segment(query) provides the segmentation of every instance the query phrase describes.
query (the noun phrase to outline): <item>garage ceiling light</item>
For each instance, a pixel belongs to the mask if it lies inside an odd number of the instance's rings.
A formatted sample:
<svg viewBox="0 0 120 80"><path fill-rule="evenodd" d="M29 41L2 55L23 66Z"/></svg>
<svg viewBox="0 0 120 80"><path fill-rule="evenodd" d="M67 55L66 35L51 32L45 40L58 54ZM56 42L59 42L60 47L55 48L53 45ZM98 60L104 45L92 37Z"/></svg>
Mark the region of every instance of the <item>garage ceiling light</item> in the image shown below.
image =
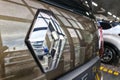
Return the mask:
<svg viewBox="0 0 120 80"><path fill-rule="evenodd" d="M85 1L86 4L89 2Z"/></svg>
<svg viewBox="0 0 120 80"><path fill-rule="evenodd" d="M117 18L115 17L117 16L113 15L114 18Z"/></svg>
<svg viewBox="0 0 120 80"><path fill-rule="evenodd" d="M103 11L107 11L103 8L99 8Z"/></svg>
<svg viewBox="0 0 120 80"><path fill-rule="evenodd" d="M117 18L118 21L120 18L118 17Z"/></svg>
<svg viewBox="0 0 120 80"><path fill-rule="evenodd" d="M93 2L92 1L92 5L96 6L97 8L98 4L94 2Z"/></svg>
<svg viewBox="0 0 120 80"><path fill-rule="evenodd" d="M107 12L108 15L112 15L112 13L111 12Z"/></svg>
<svg viewBox="0 0 120 80"><path fill-rule="evenodd" d="M89 17L89 13L87 12L86 13Z"/></svg>

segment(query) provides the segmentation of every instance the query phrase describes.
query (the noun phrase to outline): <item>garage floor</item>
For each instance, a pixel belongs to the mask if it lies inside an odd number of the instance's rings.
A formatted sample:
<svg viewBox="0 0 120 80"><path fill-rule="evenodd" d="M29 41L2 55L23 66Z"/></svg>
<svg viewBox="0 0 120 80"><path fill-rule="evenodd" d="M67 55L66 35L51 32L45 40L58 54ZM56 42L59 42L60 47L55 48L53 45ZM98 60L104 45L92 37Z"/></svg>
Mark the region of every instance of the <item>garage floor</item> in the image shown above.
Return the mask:
<svg viewBox="0 0 120 80"><path fill-rule="evenodd" d="M103 76L103 80L120 80L120 63L115 66L106 64L101 64L101 68L100 69L102 72Z"/></svg>
<svg viewBox="0 0 120 80"><path fill-rule="evenodd" d="M120 76L116 76L111 74L109 74L105 72L103 72L103 80L120 80Z"/></svg>

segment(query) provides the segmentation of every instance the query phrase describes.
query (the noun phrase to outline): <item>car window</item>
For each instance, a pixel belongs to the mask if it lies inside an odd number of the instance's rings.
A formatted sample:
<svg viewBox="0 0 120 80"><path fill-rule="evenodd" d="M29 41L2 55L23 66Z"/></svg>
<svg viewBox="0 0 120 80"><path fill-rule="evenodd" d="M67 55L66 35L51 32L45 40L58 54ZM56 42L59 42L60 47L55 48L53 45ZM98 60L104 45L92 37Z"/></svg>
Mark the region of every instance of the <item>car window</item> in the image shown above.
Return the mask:
<svg viewBox="0 0 120 80"><path fill-rule="evenodd" d="M120 25L120 23L118 22L112 22L111 24L113 27L119 25Z"/></svg>
<svg viewBox="0 0 120 80"><path fill-rule="evenodd" d="M104 29L110 29L112 26L108 23L100 22L101 27Z"/></svg>

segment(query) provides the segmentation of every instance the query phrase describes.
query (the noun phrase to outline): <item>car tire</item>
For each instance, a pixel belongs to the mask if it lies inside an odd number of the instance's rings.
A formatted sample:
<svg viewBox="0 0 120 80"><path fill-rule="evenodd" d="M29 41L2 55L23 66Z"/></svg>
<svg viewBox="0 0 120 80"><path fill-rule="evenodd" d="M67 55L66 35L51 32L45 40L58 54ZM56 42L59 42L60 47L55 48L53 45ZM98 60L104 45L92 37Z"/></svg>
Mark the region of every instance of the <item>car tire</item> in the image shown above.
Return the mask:
<svg viewBox="0 0 120 80"><path fill-rule="evenodd" d="M101 62L109 64L117 64L119 60L118 56L117 55L116 49L113 47L108 45L104 45L104 53L102 59L101 57Z"/></svg>

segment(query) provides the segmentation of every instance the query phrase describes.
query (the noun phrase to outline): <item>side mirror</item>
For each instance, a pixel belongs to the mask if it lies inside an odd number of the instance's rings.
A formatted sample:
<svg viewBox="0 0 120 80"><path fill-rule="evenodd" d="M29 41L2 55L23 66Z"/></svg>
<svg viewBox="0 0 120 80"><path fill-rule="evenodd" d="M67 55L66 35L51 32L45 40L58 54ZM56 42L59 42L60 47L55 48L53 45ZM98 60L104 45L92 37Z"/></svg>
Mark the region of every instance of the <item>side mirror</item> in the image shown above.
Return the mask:
<svg viewBox="0 0 120 80"><path fill-rule="evenodd" d="M64 47L66 40L66 36L64 32L57 21L54 15L51 11L43 10L44 9L39 9L36 14L33 21L31 26L29 30L27 35L26 36L25 42L27 46L35 60L38 65L42 71L42 72L46 72L56 69L60 60Z"/></svg>

